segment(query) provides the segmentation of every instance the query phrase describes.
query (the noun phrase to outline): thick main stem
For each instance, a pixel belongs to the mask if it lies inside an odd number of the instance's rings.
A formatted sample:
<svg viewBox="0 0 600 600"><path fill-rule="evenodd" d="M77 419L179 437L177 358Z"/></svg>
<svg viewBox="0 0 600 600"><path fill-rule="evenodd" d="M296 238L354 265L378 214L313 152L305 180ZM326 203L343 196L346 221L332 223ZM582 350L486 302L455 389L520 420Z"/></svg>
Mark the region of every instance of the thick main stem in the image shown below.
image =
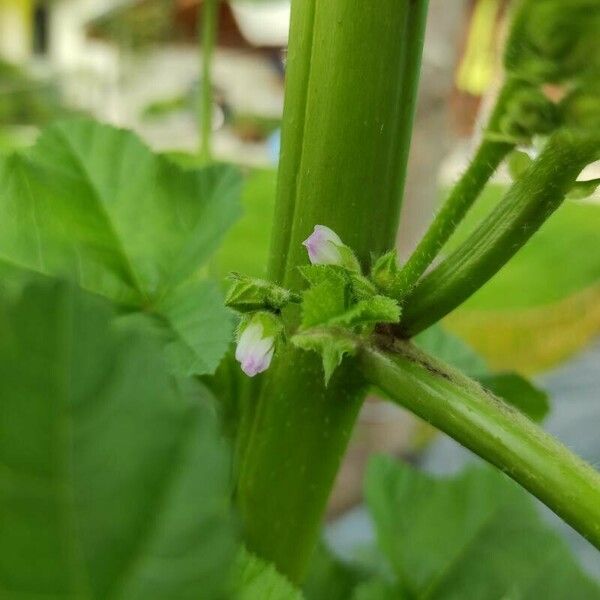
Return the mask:
<svg viewBox="0 0 600 600"><path fill-rule="evenodd" d="M217 34L218 22L219 0L203 0L202 8L199 12L199 20L202 26L201 53L202 74L198 104L198 121L200 137L200 156L204 159L209 161L212 157L212 135L213 113L212 66L213 57Z"/></svg>
<svg viewBox="0 0 600 600"><path fill-rule="evenodd" d="M381 253L393 245L403 188L426 13L426 0L380 0L375 7L360 0L293 0L279 183L270 264L270 277L296 290L302 286L296 266L308 263L302 243L316 223L330 226L354 249L363 264L369 263L371 252ZM288 346L276 358L265 380L242 463L237 496L247 544L254 551L277 564L278 568L295 582L301 580L317 538L327 499L364 395L363 379L346 364L325 388L319 358ZM296 322L297 314L285 315L291 327Z"/></svg>
<svg viewBox="0 0 600 600"><path fill-rule="evenodd" d="M425 355L406 342L396 342L391 344L366 346L360 353L360 365L365 376L396 402L424 419L503 471L538 498L597 547L600 548L600 474L559 442L519 412L487 392L479 385L458 372Z"/></svg>

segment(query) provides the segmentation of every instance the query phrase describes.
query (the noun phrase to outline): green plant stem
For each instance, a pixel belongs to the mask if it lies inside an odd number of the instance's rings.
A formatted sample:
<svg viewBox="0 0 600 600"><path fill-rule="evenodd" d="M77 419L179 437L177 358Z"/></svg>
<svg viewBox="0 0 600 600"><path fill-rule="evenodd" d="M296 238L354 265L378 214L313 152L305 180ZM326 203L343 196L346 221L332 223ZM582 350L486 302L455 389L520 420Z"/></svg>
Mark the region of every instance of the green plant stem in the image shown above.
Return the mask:
<svg viewBox="0 0 600 600"><path fill-rule="evenodd" d="M453 188L448 198L436 216L415 250L403 267L400 274L401 282L398 296L402 297L413 288L453 233L480 194L485 185L509 152L514 148L514 144L483 139L467 169Z"/></svg>
<svg viewBox="0 0 600 600"><path fill-rule="evenodd" d="M200 136L200 157L208 161L212 159L212 134L213 112L212 67L213 57L217 34L219 6L219 0L203 0L202 10L199 10L199 18L202 30L201 49L202 78L200 84L200 93L198 107L198 120Z"/></svg>
<svg viewBox="0 0 600 600"><path fill-rule="evenodd" d="M364 375L396 402L414 413L503 471L538 498L600 550L600 474L522 414L487 392L479 385L458 372L416 350L410 343L397 341L392 344L366 346L361 350L359 360Z"/></svg>
<svg viewBox="0 0 600 600"><path fill-rule="evenodd" d="M452 253L421 281L407 298L399 332L404 336L411 336L428 327L450 312L483 285L521 248L560 205L582 169L594 160L600 147L599 138L580 132L561 130L552 135L542 153L521 178L513 184L500 203L469 237Z"/></svg>
<svg viewBox="0 0 600 600"><path fill-rule="evenodd" d="M269 272L274 281L301 284L294 267L307 261L301 244L317 222L332 227L350 247L356 249L362 263L367 266L372 254L388 249L396 232L404 182L418 80L427 4L425 0L385 0L380 10L385 23L375 22L375 8L366 10L357 0L322 3L296 0L292 7L292 18L278 186L270 259Z"/></svg>
<svg viewBox="0 0 600 600"><path fill-rule="evenodd" d="M301 244L317 223L332 227L356 252L363 265L368 263L371 252L381 253L393 245L398 221L426 13L425 0L381 0L374 8L359 0L293 0L292 17L278 193L269 270L271 278L297 291L303 285L296 267L309 261ZM317 539L326 503L365 393L362 379L348 364L339 370L325 389L320 358L287 345L276 358L264 381L238 481L237 499L248 547L273 563L295 583L301 580ZM292 327L297 321L297 312L292 311L284 316Z"/></svg>
<svg viewBox="0 0 600 600"><path fill-rule="evenodd" d="M396 294L399 299L409 293L444 246L479 196L484 187L508 153L515 148L516 142L507 140L498 140L501 120L505 114L506 104L521 83L509 77L502 87L490 116L483 138L467 169L453 188L449 196L429 227L426 233L402 269L400 275L400 283Z"/></svg>

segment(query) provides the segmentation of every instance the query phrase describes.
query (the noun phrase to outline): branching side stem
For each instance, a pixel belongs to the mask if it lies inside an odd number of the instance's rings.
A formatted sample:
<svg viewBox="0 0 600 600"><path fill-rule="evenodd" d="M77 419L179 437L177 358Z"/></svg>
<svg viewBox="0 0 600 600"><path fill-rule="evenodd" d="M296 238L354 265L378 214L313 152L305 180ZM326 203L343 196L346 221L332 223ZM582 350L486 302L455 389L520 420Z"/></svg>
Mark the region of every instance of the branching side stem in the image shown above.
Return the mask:
<svg viewBox="0 0 600 600"><path fill-rule="evenodd" d="M600 550L600 473L518 411L492 395L467 377L417 350L408 341L368 345L360 351L359 362L365 377L399 404L417 415L500 469L538 498Z"/></svg>
<svg viewBox="0 0 600 600"><path fill-rule="evenodd" d="M201 54L202 76L199 84L198 119L200 138L200 157L207 161L212 160L212 135L213 113L212 67L214 50L217 36L219 5L219 0L204 0L198 15L202 31L201 46Z"/></svg>
<svg viewBox="0 0 600 600"><path fill-rule="evenodd" d="M540 156L531 165L522 178L515 182L500 203L469 237L452 253L431 272L423 278L406 300L402 321L399 330L402 336L411 336L425 329L453 310L489 280L521 248L560 205L585 166L595 160L600 150L600 140L597 135L562 129L552 135Z"/></svg>

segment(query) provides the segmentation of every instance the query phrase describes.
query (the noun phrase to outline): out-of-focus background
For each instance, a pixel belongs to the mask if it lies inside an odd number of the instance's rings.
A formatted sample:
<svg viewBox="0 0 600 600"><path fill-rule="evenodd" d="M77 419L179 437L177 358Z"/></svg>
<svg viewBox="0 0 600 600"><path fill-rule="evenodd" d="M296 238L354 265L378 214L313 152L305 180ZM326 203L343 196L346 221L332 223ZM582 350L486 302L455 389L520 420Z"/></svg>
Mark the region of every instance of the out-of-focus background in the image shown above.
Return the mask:
<svg viewBox="0 0 600 600"><path fill-rule="evenodd" d="M245 214L230 235L213 268L220 276L233 269L260 276L264 271L275 191L280 126L284 96L285 59L290 10L289 0L220 2L217 40L211 84L201 81L201 44L203 0L0 0L0 154L31 145L45 123L80 112L136 131L152 148L170 154L174 160L192 165L199 160L198 110L204 85L213 90L213 146L216 159L242 165L247 178L243 199ZM491 369L530 374L550 394L552 409L545 426L593 464L600 464L600 340L600 199L597 195L579 200L568 200L546 226L489 284L445 320L444 326L482 354ZM500 52L509 0L431 0L421 85L398 248L405 257L425 229L444 193L464 168L479 134L479 126L498 86ZM378 451L393 452L437 472L452 472L472 457L413 417L374 398L366 403L350 452L340 474L330 505L332 542L343 551L370 535L369 525L360 507L362 473L368 455ZM510 175L502 169L466 221L473 222L492 205L510 182ZM600 574L600 560L589 544L557 522L590 571ZM459 240L468 223L456 235L451 245Z"/></svg>

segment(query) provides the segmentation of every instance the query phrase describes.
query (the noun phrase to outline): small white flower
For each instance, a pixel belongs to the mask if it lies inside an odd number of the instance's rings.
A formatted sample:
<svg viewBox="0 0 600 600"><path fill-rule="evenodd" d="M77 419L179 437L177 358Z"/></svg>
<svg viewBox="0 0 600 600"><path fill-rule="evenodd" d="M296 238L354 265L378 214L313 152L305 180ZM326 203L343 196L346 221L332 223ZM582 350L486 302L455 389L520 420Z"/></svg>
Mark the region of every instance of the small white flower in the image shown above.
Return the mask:
<svg viewBox="0 0 600 600"><path fill-rule="evenodd" d="M247 327L243 330L238 340L235 356L245 374L252 377L267 370L270 365L273 356L275 344L275 336L265 336L263 325L259 322L250 322Z"/></svg>
<svg viewBox="0 0 600 600"><path fill-rule="evenodd" d="M302 243L307 249L310 260L312 264L323 264L342 265L343 259L341 249L344 245L341 239L334 231L327 227L322 225L316 225L312 234Z"/></svg>

